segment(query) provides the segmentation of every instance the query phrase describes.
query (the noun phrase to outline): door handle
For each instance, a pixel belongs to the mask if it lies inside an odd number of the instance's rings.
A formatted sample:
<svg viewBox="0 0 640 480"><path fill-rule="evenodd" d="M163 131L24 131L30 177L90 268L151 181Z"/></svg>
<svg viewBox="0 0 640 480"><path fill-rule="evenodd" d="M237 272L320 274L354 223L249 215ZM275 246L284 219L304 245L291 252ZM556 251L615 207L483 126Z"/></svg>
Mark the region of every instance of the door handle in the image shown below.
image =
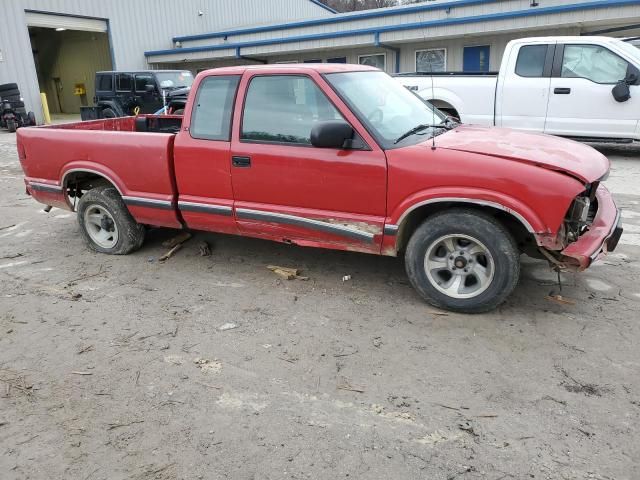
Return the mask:
<svg viewBox="0 0 640 480"><path fill-rule="evenodd" d="M232 156L232 166L242 168L249 168L251 165L251 161L250 157L240 156Z"/></svg>
<svg viewBox="0 0 640 480"><path fill-rule="evenodd" d="M562 94L566 95L571 93L571 88L564 88L558 87L560 88L554 88L554 94Z"/></svg>

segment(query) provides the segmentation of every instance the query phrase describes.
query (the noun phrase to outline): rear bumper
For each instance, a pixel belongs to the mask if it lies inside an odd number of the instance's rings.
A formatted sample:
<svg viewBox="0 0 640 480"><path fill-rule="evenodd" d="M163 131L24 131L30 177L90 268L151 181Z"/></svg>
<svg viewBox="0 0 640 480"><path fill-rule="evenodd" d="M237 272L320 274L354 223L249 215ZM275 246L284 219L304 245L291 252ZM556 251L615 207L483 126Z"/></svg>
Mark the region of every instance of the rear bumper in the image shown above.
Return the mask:
<svg viewBox="0 0 640 480"><path fill-rule="evenodd" d="M604 186L600 185L596 194L598 209L592 224L587 232L580 236L578 240L572 243L560 252L567 264L574 266L579 270L583 270L587 268L596 260L615 249L623 231L620 213L610 193Z"/></svg>

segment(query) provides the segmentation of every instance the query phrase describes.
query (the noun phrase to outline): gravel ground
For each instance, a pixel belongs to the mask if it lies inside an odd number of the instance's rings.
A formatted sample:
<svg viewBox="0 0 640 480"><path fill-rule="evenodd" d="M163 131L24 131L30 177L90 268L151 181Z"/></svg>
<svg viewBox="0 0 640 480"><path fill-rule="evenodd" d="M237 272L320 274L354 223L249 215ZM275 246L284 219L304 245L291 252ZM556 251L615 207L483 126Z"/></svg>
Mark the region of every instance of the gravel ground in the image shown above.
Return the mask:
<svg viewBox="0 0 640 480"><path fill-rule="evenodd" d="M623 209L626 231L616 252L581 275L564 275L564 295L576 302L570 306L546 300L556 278L544 263L524 258L521 282L507 303L493 313L475 316L441 314L423 303L409 286L400 260L349 253L307 249L224 235L198 234L172 259L160 264L162 242L176 233L170 230L152 230L142 251L122 258L91 253L82 243L74 213L54 209L48 214L26 196L12 136L2 133L0 143L0 479L450 479L640 479L640 367L639 358L640 260L640 149L603 148L614 162L609 185ZM310 280L281 280L265 267L270 264L301 268ZM200 257L197 244L205 239L212 246L212 256Z"/></svg>

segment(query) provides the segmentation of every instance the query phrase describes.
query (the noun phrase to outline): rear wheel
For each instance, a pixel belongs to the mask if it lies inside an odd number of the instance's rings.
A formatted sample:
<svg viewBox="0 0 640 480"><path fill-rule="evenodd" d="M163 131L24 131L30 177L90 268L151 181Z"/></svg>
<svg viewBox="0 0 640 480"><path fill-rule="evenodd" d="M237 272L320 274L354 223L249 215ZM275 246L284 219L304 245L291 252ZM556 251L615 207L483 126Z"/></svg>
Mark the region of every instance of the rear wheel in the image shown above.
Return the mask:
<svg viewBox="0 0 640 480"><path fill-rule="evenodd" d="M8 119L6 122L7 128L10 133L16 132L18 124L17 123L15 119Z"/></svg>
<svg viewBox="0 0 640 480"><path fill-rule="evenodd" d="M435 306L465 313L479 313L494 309L508 297L517 284L519 276L519 253L515 241L502 224L492 217L477 211L460 209L440 213L428 218L413 234L407 247L405 262L408 276L413 286L426 301Z"/></svg>
<svg viewBox="0 0 640 480"><path fill-rule="evenodd" d="M35 126L37 123L36 118L34 112L30 111L29 113L28 111L27 117L29 126Z"/></svg>
<svg viewBox="0 0 640 480"><path fill-rule="evenodd" d="M106 108L102 110L102 117L105 118L117 118L117 114L116 113L113 109L109 108Z"/></svg>
<svg viewBox="0 0 640 480"><path fill-rule="evenodd" d="M89 247L98 252L119 255L128 254L140 248L143 244L145 233L144 227L136 222L128 210L117 190L112 185L95 187L85 193L79 200L77 214L82 234Z"/></svg>

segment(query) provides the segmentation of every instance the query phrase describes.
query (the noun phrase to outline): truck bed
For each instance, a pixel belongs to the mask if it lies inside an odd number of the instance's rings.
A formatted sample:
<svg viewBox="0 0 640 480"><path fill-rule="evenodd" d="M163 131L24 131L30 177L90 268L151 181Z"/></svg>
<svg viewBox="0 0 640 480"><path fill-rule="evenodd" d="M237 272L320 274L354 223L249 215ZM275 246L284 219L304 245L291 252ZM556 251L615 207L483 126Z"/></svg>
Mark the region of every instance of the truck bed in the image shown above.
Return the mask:
<svg viewBox="0 0 640 480"><path fill-rule="evenodd" d="M147 115L136 117L126 117L20 129L17 135L18 152L25 175L27 192L40 202L61 208L72 209L74 199L69 197L68 190L73 187L73 171L91 172L105 178L116 186L137 222L173 227L181 227L175 207L176 189L173 174L173 154L174 132L180 129L181 117Z"/></svg>
<svg viewBox="0 0 640 480"><path fill-rule="evenodd" d="M419 72L421 73L395 75L397 80L425 100L438 99L432 102L436 107L451 115L458 117L464 123L494 126L494 112L497 78L497 72L480 72L476 73L462 72L440 72L432 74Z"/></svg>

